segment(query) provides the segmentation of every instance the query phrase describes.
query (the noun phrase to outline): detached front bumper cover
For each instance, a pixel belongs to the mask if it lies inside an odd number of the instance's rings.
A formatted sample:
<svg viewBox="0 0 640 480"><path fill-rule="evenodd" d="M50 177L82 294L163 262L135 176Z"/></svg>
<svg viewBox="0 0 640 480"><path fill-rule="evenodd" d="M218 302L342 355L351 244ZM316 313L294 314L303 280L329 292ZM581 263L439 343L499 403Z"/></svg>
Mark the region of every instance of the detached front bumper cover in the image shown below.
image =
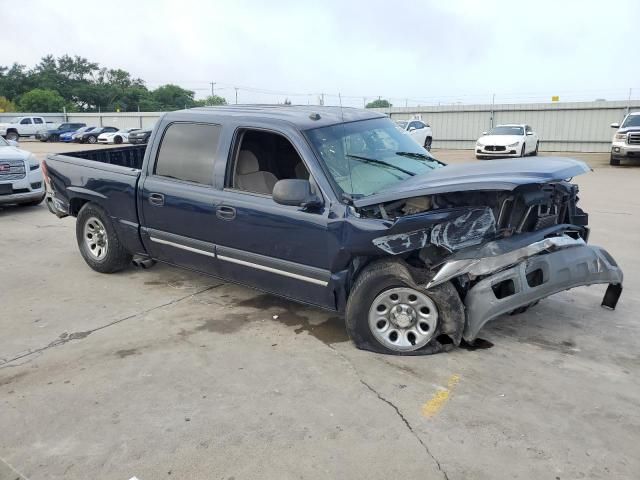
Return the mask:
<svg viewBox="0 0 640 480"><path fill-rule="evenodd" d="M464 339L469 342L475 340L481 328L490 320L553 294L576 287L594 284L610 284L601 305L614 309L622 290L623 274L609 253L600 247L583 244L562 249L549 253L532 256L510 268L500 271L481 280L468 291L464 301L467 311L467 319L463 335Z"/></svg>

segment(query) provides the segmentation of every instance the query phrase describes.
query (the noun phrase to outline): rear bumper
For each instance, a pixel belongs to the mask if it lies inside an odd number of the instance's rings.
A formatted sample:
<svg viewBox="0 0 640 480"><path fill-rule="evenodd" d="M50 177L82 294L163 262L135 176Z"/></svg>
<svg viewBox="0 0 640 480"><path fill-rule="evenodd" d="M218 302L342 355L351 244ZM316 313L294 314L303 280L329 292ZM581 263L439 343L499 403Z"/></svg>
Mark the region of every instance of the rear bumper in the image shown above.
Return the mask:
<svg viewBox="0 0 640 480"><path fill-rule="evenodd" d="M595 284L610 284L601 305L614 309L622 290L623 273L609 253L600 247L583 244L565 248L549 253L533 256L507 269L491 275L478 282L468 292L465 298L465 304L467 311L467 319L463 336L466 341L473 341L482 327L490 320L553 294L576 287Z"/></svg>

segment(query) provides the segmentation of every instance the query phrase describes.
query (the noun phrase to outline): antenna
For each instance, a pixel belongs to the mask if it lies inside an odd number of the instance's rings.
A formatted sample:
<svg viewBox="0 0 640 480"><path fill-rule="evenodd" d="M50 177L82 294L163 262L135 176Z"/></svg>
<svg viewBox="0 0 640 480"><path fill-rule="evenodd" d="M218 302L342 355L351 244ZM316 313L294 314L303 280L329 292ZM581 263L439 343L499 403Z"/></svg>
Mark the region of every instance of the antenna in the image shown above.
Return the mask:
<svg viewBox="0 0 640 480"><path fill-rule="evenodd" d="M346 131L344 119L344 114L341 97L341 93L338 93L341 117L341 124L343 131L343 141L342 139L343 146L343 150L345 153L345 157L347 161L347 164L349 172L349 176L351 187L351 191L349 195L351 197L353 194L353 179L351 166L351 162L349 154L347 150L347 146Z"/></svg>

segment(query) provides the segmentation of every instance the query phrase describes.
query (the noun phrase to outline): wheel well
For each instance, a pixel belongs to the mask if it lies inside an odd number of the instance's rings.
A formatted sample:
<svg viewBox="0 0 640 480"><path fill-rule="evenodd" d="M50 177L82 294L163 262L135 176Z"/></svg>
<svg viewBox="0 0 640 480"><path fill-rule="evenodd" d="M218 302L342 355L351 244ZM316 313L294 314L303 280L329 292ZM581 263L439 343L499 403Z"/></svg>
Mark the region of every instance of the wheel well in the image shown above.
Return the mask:
<svg viewBox="0 0 640 480"><path fill-rule="evenodd" d="M81 209L85 204L89 202L90 201L82 198L74 198L70 200L69 208L69 212L72 216L77 217L78 214Z"/></svg>
<svg viewBox="0 0 640 480"><path fill-rule="evenodd" d="M16 128L9 128L8 130L7 128L7 133L14 132L14 133L18 133Z"/></svg>

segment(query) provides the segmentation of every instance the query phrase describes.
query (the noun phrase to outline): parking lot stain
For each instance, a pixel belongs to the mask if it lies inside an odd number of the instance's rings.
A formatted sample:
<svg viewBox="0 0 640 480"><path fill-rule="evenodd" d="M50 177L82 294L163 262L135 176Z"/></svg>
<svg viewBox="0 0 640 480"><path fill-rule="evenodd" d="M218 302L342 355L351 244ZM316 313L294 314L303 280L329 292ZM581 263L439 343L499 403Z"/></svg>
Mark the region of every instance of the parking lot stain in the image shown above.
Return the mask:
<svg viewBox="0 0 640 480"><path fill-rule="evenodd" d="M4 378L0 378L0 386L2 386L10 384L23 377L27 375L27 372L23 372Z"/></svg>
<svg viewBox="0 0 640 480"><path fill-rule="evenodd" d="M494 345L493 343L487 340L481 338L477 338L472 342L467 342L463 339L460 344L460 348L469 351L473 351L481 349L488 349L493 347Z"/></svg>
<svg viewBox="0 0 640 480"><path fill-rule="evenodd" d="M131 349L125 349L119 350L115 353L118 357L123 358L141 353L137 349L133 348Z"/></svg>

